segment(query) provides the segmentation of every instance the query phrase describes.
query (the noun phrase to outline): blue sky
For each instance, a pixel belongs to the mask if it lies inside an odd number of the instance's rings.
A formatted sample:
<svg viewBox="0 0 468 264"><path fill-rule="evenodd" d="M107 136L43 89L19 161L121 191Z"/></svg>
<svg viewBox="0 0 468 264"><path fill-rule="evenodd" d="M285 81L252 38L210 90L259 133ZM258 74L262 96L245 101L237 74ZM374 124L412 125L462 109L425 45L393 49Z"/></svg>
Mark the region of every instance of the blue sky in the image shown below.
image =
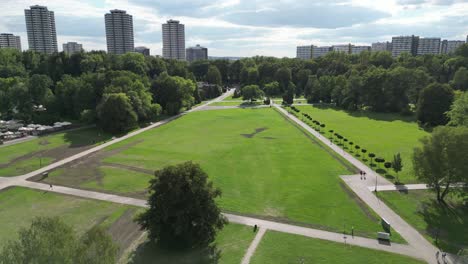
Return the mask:
<svg viewBox="0 0 468 264"><path fill-rule="evenodd" d="M465 40L468 33L468 0L318 0L314 1L306 0L170 0L79 0L0 0L4 8L0 9L0 32L14 33L21 36L23 49L27 49L27 42L24 18L24 9L36 4L47 6L50 10L55 12L59 51L63 42L72 41L82 42L85 50L106 49L104 22L104 14L111 9L123 9L134 17L135 46L149 46L153 55L161 55L161 24L170 18L180 20L186 27L186 47L201 44L209 49L209 56L245 56L264 55L280 57L294 57L296 45L328 45L349 43L360 44L391 40L391 36L413 34L423 37L438 37Z"/></svg>

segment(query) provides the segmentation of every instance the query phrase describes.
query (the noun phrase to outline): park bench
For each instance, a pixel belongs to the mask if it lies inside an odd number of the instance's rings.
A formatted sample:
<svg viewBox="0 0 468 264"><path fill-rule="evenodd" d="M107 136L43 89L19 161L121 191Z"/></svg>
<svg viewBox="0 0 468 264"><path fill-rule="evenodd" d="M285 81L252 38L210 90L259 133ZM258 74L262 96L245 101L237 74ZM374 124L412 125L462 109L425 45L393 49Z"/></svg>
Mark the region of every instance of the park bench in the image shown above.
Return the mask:
<svg viewBox="0 0 468 264"><path fill-rule="evenodd" d="M377 237L380 240L385 240L390 241L390 234L385 232L378 232Z"/></svg>

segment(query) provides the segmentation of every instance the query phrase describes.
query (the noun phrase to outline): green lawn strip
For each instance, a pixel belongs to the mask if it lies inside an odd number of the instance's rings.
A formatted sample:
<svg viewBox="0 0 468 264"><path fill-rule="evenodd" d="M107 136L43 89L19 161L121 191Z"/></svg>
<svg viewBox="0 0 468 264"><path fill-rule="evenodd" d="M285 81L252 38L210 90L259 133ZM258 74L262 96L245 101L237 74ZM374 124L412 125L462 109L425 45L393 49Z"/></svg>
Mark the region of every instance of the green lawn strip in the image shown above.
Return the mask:
<svg viewBox="0 0 468 264"><path fill-rule="evenodd" d="M325 124L325 135L329 137L329 130L333 130L361 147L368 150L367 154L371 152L376 154L377 157L382 157L387 161L392 161L395 153L401 153L403 161L403 171L399 173L400 182L409 183L413 183L417 182L412 173L412 165L411 158L414 147L419 146L419 139L430 134L418 127L417 123L413 121L412 117L405 117L395 114L384 113L362 112L349 113L345 111L331 108L319 108L311 106L296 106L301 111L298 115L302 116L302 113L308 113L313 119ZM392 180L396 175L391 169L390 171L380 173ZM367 164L371 163L367 160Z"/></svg>
<svg viewBox="0 0 468 264"><path fill-rule="evenodd" d="M47 192L40 191L19 187L14 187L0 191L0 232L0 249L9 240L16 239L18 230L22 227L28 227L34 217L41 216L49 216L47 217L59 216L63 221L72 226L81 234L95 225L102 224L106 227L110 225L118 219L126 210L135 207L121 205L114 203L91 200Z"/></svg>
<svg viewBox="0 0 468 264"><path fill-rule="evenodd" d="M401 263L425 263L422 261L405 256L356 246L346 245L345 244L310 238L302 236L283 233L272 231L267 231L256 250L251 262L252 264L261 263L337 263L345 264L378 263L386 264Z"/></svg>
<svg viewBox="0 0 468 264"><path fill-rule="evenodd" d="M112 137L108 134L104 133L96 128L85 128L74 130L51 134L46 136L42 136L32 140L0 148L0 164L8 164L16 159L20 159L7 166L6 168L0 168L0 176L13 176L26 173L35 170L40 163L40 159L42 158L42 166L47 165L54 160L63 158L60 153L55 153L53 157L46 151L61 147L65 147L69 149L77 148L87 146L98 145ZM24 159L20 158L26 156Z"/></svg>
<svg viewBox="0 0 468 264"><path fill-rule="evenodd" d="M242 102L229 102L221 101L219 102L212 103L208 106L247 106L254 106L263 105L263 102L259 101L255 102L250 102L246 101Z"/></svg>
<svg viewBox="0 0 468 264"><path fill-rule="evenodd" d="M150 179L154 177L148 174L117 168L102 166L99 169L103 175L100 181L95 180L87 182L81 184L80 187L84 187L88 189L101 190L125 194L139 192L144 192L148 188Z"/></svg>
<svg viewBox="0 0 468 264"><path fill-rule="evenodd" d="M337 176L351 173L339 160L331 156L319 145L293 126L289 125L289 121L271 109L236 109L234 110L195 112L185 116L176 121L146 132L128 140L118 143L110 149L127 146L130 142L137 144L115 155L105 158L105 162L118 163L153 170L169 165L191 160L199 163L223 193L218 202L224 210L240 213L308 224L315 228L319 228L342 233L344 224L349 227L354 226L356 234L374 238L376 233L382 230L378 220L372 212L366 212L344 191L341 179ZM255 129L267 128L255 135Z"/></svg>
<svg viewBox="0 0 468 264"><path fill-rule="evenodd" d="M234 224L229 224L224 227L224 229L218 233L215 241L216 247L220 252L220 258L218 263L223 264L236 264L240 263L243 257L255 235L252 231L252 227ZM198 254L191 251L172 251L160 249L148 248L143 248L146 244L142 244L133 254L129 263L136 264L156 263L161 264L190 264L194 263L194 256L199 256L199 252Z"/></svg>
<svg viewBox="0 0 468 264"><path fill-rule="evenodd" d="M461 249L468 250L468 211L459 198L455 197L449 197L447 201L448 207L440 205L434 200L435 194L427 190L411 190L406 193L394 191L383 192L379 192L378 196L390 207L403 218L414 227L430 241L437 246L435 241L438 233L438 246L444 250L449 252L456 253Z"/></svg>

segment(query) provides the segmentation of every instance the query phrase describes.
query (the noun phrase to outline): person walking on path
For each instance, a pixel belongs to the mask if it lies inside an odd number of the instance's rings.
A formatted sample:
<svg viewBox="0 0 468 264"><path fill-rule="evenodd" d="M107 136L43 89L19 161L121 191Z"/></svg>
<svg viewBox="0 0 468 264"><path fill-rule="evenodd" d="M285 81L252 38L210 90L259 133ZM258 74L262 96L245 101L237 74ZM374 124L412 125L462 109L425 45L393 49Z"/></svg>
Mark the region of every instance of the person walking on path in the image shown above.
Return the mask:
<svg viewBox="0 0 468 264"><path fill-rule="evenodd" d="M360 172L360 178L362 181L363 177L363 172L360 170L359 174Z"/></svg>
<svg viewBox="0 0 468 264"><path fill-rule="evenodd" d="M53 189L53 187L51 183L50 185L50 189Z"/></svg>
<svg viewBox="0 0 468 264"><path fill-rule="evenodd" d="M256 230L257 232L258 227L255 223L253 230L255 234Z"/></svg>
<svg viewBox="0 0 468 264"><path fill-rule="evenodd" d="M354 225L351 230L351 233L353 239L354 237Z"/></svg>

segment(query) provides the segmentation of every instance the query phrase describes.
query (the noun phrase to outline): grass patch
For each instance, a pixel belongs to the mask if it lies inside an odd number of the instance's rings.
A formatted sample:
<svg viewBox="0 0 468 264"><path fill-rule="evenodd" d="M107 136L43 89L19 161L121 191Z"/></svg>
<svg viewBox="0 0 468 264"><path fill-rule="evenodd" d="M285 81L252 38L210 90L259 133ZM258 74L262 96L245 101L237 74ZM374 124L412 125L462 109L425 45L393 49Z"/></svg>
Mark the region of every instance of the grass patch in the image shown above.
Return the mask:
<svg viewBox="0 0 468 264"><path fill-rule="evenodd" d="M19 187L14 187L0 191L0 232L0 248L4 246L8 240L16 239L18 230L22 227L28 227L34 217L41 216L47 216L49 217L58 216L62 218L64 222L73 226L76 231L81 234L96 225L102 225L107 228L113 225L126 211L130 209L134 210L133 207L112 203L85 199L81 198L40 191Z"/></svg>
<svg viewBox="0 0 468 264"><path fill-rule="evenodd" d="M26 173L39 169L40 159L42 159L42 166L46 166L54 161L59 160L77 153L85 149L101 143L110 139L110 135L103 132L96 128L86 128L84 129L72 130L39 137L29 141L8 146L0 147L0 177L20 175Z"/></svg>
<svg viewBox="0 0 468 264"><path fill-rule="evenodd" d="M250 102L249 101L237 102L221 101L219 102L212 103L208 106L246 106L244 107L253 106L264 105L262 101Z"/></svg>
<svg viewBox="0 0 468 264"><path fill-rule="evenodd" d="M380 251L328 241L272 231L267 231L259 245L251 261L252 264L261 263L338 263L346 264L375 263L386 263L390 264L395 263L423 263L425 262L408 257L396 254Z"/></svg>
<svg viewBox="0 0 468 264"><path fill-rule="evenodd" d="M399 174L400 181L406 183L413 183L417 181L412 173L412 165L411 158L414 147L419 146L419 139L430 134L418 127L417 123L410 117L403 117L396 114L365 112L348 112L331 108L321 108L310 106L297 106L301 111L300 115L307 112L313 119L326 124L325 135L329 137L329 130L333 130L342 135L351 141L368 150L368 153L372 152L388 161L392 160L394 154L401 153L404 168ZM391 180L395 180L396 175L392 170L388 171L380 170L379 173Z"/></svg>
<svg viewBox="0 0 468 264"><path fill-rule="evenodd" d="M458 197L448 197L447 202L447 206L441 205L435 201L435 194L427 190L411 190L407 192L390 191L386 192L379 192L379 197L396 212L435 245L437 245L445 251L456 253L462 249L468 250L468 209ZM437 244L435 238L438 237Z"/></svg>
<svg viewBox="0 0 468 264"><path fill-rule="evenodd" d="M254 234L251 227L234 224L228 224L222 231L218 233L216 240L217 249L221 251L219 263L222 264L236 264L240 263L247 249L254 237ZM143 244L131 255L129 263L136 264L156 263L163 264L190 264L195 262L194 260L198 255L200 253L187 251L183 252L177 251L169 251L160 249L146 248L147 244Z"/></svg>
<svg viewBox="0 0 468 264"><path fill-rule="evenodd" d="M344 161L331 155L324 146L318 143L312 138L305 137L302 131L291 125L287 119L272 109L237 109L233 110L194 112L166 125L146 132L105 149L110 152L134 143L131 147L104 159L104 162L122 164L152 170L191 160L200 164L223 194L218 202L224 210L278 220L287 221L342 233L344 224L349 227L354 226L356 235L365 236L374 238L376 232L382 230L377 217L371 210L363 210L366 205L357 205L361 201L353 199L344 191L338 176L350 173Z"/></svg>

